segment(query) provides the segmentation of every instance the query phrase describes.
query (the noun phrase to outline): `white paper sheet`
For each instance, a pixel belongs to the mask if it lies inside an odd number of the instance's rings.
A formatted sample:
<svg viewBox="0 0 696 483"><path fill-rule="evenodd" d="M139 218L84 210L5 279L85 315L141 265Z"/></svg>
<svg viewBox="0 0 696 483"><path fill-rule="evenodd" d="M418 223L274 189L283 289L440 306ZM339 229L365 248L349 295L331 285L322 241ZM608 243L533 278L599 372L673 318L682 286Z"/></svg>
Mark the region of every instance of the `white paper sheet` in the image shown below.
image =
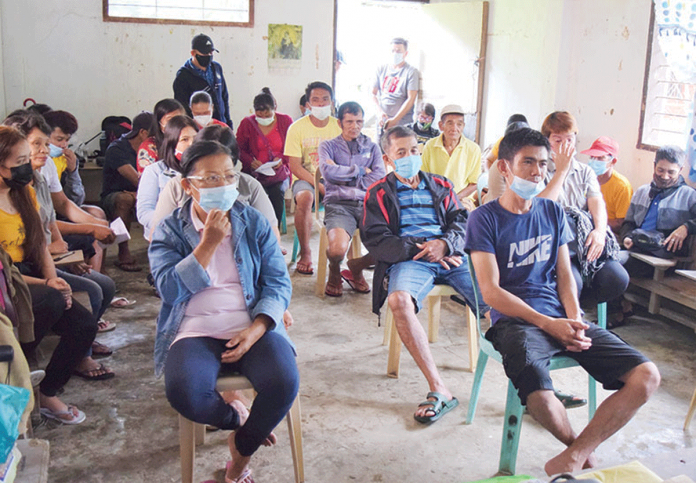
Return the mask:
<svg viewBox="0 0 696 483"><path fill-rule="evenodd" d="M113 221L110 225L111 230L113 231L116 236L115 241L110 245L122 243L131 239L130 235L122 219L119 217ZM99 241L99 245L104 249L107 245Z"/></svg>
<svg viewBox="0 0 696 483"><path fill-rule="evenodd" d="M276 159L276 160L262 164L262 165L254 171L258 173L269 177L275 175L276 172L273 168L283 162L281 158Z"/></svg>

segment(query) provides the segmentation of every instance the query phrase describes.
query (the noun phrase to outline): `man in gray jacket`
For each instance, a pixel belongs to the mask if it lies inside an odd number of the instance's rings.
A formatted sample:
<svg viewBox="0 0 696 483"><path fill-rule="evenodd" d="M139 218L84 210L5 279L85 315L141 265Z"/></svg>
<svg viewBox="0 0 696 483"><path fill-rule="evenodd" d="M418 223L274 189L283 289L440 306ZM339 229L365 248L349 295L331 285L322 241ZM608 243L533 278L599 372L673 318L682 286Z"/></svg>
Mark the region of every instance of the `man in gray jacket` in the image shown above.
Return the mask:
<svg viewBox="0 0 696 483"><path fill-rule="evenodd" d="M352 235L359 226L363 211L363 200L368 187L386 175L384 164L379 147L361 132L363 125L364 111L357 102L346 102L341 105L338 112L338 121L343 133L335 138L322 142L319 147L319 165L324 181L326 194L324 198L325 212L324 220L328 238L327 257L329 261L329 273L325 291L326 295L337 297L342 295L342 277L355 290L360 293L368 293L370 288L361 272L375 262L369 254L359 258L354 258L348 261L348 270L340 270L341 263L347 251Z"/></svg>
<svg viewBox="0 0 696 483"><path fill-rule="evenodd" d="M630 249L635 248L633 238L636 229L651 232L661 232L664 236L664 249L674 254L685 255L688 248L684 242L687 236L696 233L696 191L687 185L680 173L685 163L686 153L677 146L666 146L659 149L655 155L653 181L649 184L643 185L634 193L621 230L621 239L625 248Z"/></svg>

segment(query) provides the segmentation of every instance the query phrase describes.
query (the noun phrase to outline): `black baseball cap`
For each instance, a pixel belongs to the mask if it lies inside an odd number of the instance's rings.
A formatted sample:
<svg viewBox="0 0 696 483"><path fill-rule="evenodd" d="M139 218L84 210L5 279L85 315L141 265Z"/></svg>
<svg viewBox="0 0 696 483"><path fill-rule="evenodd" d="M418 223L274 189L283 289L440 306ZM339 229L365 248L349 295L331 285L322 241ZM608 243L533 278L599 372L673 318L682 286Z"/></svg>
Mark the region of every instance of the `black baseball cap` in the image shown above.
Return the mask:
<svg viewBox="0 0 696 483"><path fill-rule="evenodd" d="M154 115L150 112L146 111L143 111L134 117L132 124L131 131L125 134L125 139L131 139L135 137L139 134L140 130L145 130L149 131L151 127L152 123L154 119Z"/></svg>
<svg viewBox="0 0 696 483"><path fill-rule="evenodd" d="M197 34L192 40L191 46L192 50L196 50L206 55L210 54L214 51L219 52L218 50L214 48L213 42L211 38L204 34Z"/></svg>

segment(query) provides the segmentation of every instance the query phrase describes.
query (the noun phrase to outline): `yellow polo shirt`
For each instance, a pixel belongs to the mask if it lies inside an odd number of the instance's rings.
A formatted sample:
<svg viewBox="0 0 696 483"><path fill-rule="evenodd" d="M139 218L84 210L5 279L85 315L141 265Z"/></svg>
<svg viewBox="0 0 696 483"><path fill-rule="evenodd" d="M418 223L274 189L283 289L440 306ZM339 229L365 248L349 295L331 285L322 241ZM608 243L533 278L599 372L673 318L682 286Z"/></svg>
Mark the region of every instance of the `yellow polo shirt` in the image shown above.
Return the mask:
<svg viewBox="0 0 696 483"><path fill-rule="evenodd" d="M302 159L302 165L309 173L314 174L318 166L319 159L318 154L318 148L320 143L325 140L333 139L342 133L341 129L336 118L330 117L327 125L320 128L313 125L309 115L301 118L294 122L288 129L285 142L284 155L290 157L297 157Z"/></svg>
<svg viewBox="0 0 696 483"><path fill-rule="evenodd" d="M467 139L462 135L460 142L450 156L443 144L444 133L426 142L422 157L423 162L422 171L441 175L453 182L455 191L458 193L470 184L476 184L481 171L481 148L475 143Z"/></svg>
<svg viewBox="0 0 696 483"><path fill-rule="evenodd" d="M611 220L625 218L633 193L632 186L626 177L614 170L610 179L604 184L599 186L604 198L607 210L608 219Z"/></svg>

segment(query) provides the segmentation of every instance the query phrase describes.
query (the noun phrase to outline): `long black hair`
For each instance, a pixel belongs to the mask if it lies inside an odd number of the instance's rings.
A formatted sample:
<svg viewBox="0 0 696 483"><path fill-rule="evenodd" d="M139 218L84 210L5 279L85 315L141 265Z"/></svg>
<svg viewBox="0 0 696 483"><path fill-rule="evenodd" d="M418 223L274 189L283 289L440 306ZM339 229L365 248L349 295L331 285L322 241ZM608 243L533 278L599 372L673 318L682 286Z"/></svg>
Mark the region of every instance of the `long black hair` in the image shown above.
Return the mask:
<svg viewBox="0 0 696 483"><path fill-rule="evenodd" d="M155 145L158 150L163 140L163 134L160 123L163 117L168 114L176 111L180 111L183 113L187 113L184 107L178 100L171 98L166 98L157 102L154 107L154 119L149 131L149 135L155 139Z"/></svg>
<svg viewBox="0 0 696 483"><path fill-rule="evenodd" d="M158 148L158 158L163 161L166 166L180 172L179 160L176 159L176 148L183 129L187 127L191 127L198 133L199 127L195 121L187 116L178 115L171 118L164 129L162 145Z"/></svg>
<svg viewBox="0 0 696 483"><path fill-rule="evenodd" d="M10 200L13 206L19 213L24 226L25 236L22 246L24 254L24 261L30 262L35 267L40 267L45 247L46 240L41 221L34 197L31 194L29 186L16 187L10 189ZM4 163L7 158L11 155L14 148L21 142L26 142L26 138L21 131L13 127L2 125L0 129L0 164Z"/></svg>

